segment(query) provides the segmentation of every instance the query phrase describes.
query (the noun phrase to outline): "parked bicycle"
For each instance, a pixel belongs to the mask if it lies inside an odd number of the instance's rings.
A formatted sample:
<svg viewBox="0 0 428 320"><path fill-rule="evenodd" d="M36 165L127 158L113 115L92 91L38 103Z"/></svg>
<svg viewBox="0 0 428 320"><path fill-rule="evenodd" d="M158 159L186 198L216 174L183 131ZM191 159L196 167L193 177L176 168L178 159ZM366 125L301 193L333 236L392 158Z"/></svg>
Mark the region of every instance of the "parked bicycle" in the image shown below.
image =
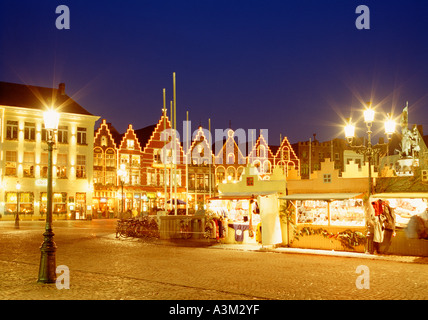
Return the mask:
<svg viewBox="0 0 428 320"><path fill-rule="evenodd" d="M155 238L159 238L159 228L157 222L154 218L143 216L145 217L126 219L122 219L117 221L116 232L116 238L123 237L125 238L130 237L144 238L148 239Z"/></svg>
<svg viewBox="0 0 428 320"><path fill-rule="evenodd" d="M189 219L183 219L181 220L180 221L180 229L179 231L182 239L188 239L192 236L192 232Z"/></svg>

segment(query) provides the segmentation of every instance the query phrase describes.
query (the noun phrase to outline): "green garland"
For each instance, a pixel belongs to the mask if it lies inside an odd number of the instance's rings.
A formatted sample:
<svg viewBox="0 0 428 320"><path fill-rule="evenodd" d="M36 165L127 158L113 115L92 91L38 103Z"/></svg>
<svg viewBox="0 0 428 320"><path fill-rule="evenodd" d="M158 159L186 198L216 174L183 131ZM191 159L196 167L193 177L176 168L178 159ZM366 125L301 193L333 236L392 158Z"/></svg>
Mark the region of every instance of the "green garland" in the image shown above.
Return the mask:
<svg viewBox="0 0 428 320"><path fill-rule="evenodd" d="M294 227L294 236L297 241L302 236L321 235L325 238L331 239L331 240L335 239L340 241L341 245L345 248L353 250L355 249L355 246L362 245L366 244L366 236L362 233L358 231L353 231L349 229L341 232L333 233L330 232L325 229L320 228L314 229L310 227L305 227L300 230L296 230Z"/></svg>
<svg viewBox="0 0 428 320"><path fill-rule="evenodd" d="M314 229L314 228L308 226L304 227L299 231L297 227L293 218L294 209L293 205L289 204L288 207L281 205L280 210L280 215L284 223L287 223L293 227L294 239L298 241L302 236L318 235L322 235L323 237L331 240L335 239L339 241L343 247L354 251L356 246L363 245L366 243L366 236L361 232L348 229L344 231L335 233L329 232L328 230L321 228Z"/></svg>

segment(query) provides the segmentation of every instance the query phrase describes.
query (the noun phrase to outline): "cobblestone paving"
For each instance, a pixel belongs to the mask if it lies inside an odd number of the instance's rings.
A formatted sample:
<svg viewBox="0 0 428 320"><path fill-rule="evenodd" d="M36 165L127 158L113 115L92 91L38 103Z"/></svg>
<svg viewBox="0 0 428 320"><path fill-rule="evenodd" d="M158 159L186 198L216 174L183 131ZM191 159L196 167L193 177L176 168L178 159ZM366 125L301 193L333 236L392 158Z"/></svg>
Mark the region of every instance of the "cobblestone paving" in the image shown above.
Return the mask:
<svg viewBox="0 0 428 320"><path fill-rule="evenodd" d="M426 259L417 258L404 262L387 259L367 259L355 257L328 256L292 253L281 251L272 252L249 250L231 250L232 246L196 247L171 245L160 242L145 242L139 239L116 239L114 233L115 220L96 220L92 221L54 221L55 241L57 245L57 265L67 265L70 271L70 289L58 290L54 284L47 285L36 283L37 279L43 230L43 222L22 222L19 230L13 229L13 223L0 222L0 299L20 299L97 300L101 299L150 300L201 300L304 299L354 300L363 299L428 299L428 266ZM370 289L359 289L355 286L358 275L355 268L360 265L368 266L370 273Z"/></svg>

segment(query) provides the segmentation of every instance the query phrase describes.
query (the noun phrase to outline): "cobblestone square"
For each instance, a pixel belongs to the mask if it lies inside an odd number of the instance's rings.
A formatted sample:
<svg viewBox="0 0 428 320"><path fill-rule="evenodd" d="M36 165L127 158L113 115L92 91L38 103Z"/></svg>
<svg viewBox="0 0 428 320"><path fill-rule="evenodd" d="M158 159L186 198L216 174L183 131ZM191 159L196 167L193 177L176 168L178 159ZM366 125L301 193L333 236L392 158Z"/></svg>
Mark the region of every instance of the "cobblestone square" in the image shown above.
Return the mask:
<svg viewBox="0 0 428 320"><path fill-rule="evenodd" d="M0 222L0 300L204 300L314 300L428 299L427 259L415 257L374 256L329 254L313 254L283 249L262 250L258 247L251 248L228 245L181 245L159 241L145 242L140 239L115 239L115 220L95 220L91 221L54 221L57 266L66 265L70 272L70 288L58 290L55 284L46 285L37 283L43 227L43 221L23 221L19 230L14 229L13 222ZM356 281L361 274L356 272L357 267L362 265L368 268L369 289L357 289Z"/></svg>

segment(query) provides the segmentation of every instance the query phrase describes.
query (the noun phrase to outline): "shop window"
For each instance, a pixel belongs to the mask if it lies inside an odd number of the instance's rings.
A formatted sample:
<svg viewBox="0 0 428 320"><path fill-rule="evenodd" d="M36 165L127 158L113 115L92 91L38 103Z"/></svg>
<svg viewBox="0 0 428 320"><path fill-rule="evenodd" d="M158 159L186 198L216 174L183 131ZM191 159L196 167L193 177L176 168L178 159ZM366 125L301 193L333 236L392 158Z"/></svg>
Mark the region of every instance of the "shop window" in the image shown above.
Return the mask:
<svg viewBox="0 0 428 320"><path fill-rule="evenodd" d="M342 200L330 201L332 202L313 200L297 201L297 219L298 223L308 223L316 225L329 225L352 226L364 226L365 223L363 205L361 199L350 199L346 200Z"/></svg>
<svg viewBox="0 0 428 320"><path fill-rule="evenodd" d="M18 200L19 196L19 207L18 209L20 214L30 214L30 215L34 213L34 194L31 192L19 192L18 194L15 192L7 192L5 196L5 214L15 214L17 210Z"/></svg>
<svg viewBox="0 0 428 320"><path fill-rule="evenodd" d="M18 121L14 121L8 120L6 124L6 139L9 140L14 140L18 139Z"/></svg>
<svg viewBox="0 0 428 320"><path fill-rule="evenodd" d="M81 214L85 212L86 206L86 193L76 193L76 202L75 200L76 207L76 211L77 211Z"/></svg>
<svg viewBox="0 0 428 320"><path fill-rule="evenodd" d="M24 125L24 139L26 140L35 141L35 123L29 122L25 122Z"/></svg>
<svg viewBox="0 0 428 320"><path fill-rule="evenodd" d="M58 214L62 214L67 212L66 204L67 194L68 193L62 192L60 193L54 193L53 196L53 213Z"/></svg>
<svg viewBox="0 0 428 320"><path fill-rule="evenodd" d="M15 151L6 151L6 166L5 175L8 176L16 176L17 174L17 152Z"/></svg>
<svg viewBox="0 0 428 320"><path fill-rule="evenodd" d="M77 155L76 162L76 178L86 178L86 159L85 155Z"/></svg>

